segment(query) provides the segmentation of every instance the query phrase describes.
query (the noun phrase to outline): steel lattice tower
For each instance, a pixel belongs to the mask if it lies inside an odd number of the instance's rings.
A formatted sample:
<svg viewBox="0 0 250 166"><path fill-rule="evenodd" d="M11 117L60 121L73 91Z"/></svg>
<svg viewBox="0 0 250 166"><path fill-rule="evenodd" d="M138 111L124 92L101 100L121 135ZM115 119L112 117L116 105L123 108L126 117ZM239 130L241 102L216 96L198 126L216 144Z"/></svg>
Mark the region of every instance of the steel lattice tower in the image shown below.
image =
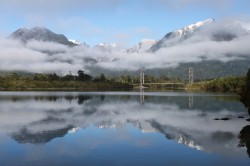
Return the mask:
<svg viewBox="0 0 250 166"><path fill-rule="evenodd" d="M194 81L194 69L193 68L189 68L189 82L191 85Z"/></svg>
<svg viewBox="0 0 250 166"><path fill-rule="evenodd" d="M141 68L140 71L140 86L142 87L144 83L144 68Z"/></svg>

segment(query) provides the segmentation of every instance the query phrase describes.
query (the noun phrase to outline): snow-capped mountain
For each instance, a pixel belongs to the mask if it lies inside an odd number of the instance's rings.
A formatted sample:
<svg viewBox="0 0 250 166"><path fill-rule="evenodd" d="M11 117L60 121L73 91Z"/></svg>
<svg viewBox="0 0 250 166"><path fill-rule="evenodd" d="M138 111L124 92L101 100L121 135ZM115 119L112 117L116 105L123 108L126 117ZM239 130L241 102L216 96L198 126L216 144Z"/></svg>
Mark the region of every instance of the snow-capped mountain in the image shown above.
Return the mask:
<svg viewBox="0 0 250 166"><path fill-rule="evenodd" d="M157 40L151 39L144 39L142 40L135 46L126 50L128 51L126 52L131 53L140 53L145 52L150 49L153 45L157 43Z"/></svg>
<svg viewBox="0 0 250 166"><path fill-rule="evenodd" d="M82 43L78 41L79 40L69 39L69 41L77 45L80 45Z"/></svg>
<svg viewBox="0 0 250 166"><path fill-rule="evenodd" d="M247 20L231 21L216 22L212 19L208 19L184 27L178 30L166 34L161 40L143 39L133 48L124 48L118 43L100 43L91 48L85 54L85 44L81 42L80 47L76 47L76 51L79 51L79 55L83 55L84 63L89 64L88 66L94 75L99 75L99 73L103 73L106 75L124 75L125 71L118 72L115 70L105 69L101 67L103 64L99 65L98 62L112 62L116 63L123 60L123 56L116 56L119 55L124 55L125 59L126 53L139 53L138 54L145 52L155 52L161 49L164 56L164 49L161 48L175 46L182 47L182 45L193 45L193 43L203 42L205 40L213 42L228 41L242 37L249 37L250 33L250 24ZM171 68L160 66L156 69L148 69L147 73L150 75L166 75L167 72L170 77L178 77L182 79L187 79L187 71L190 66L195 67L195 75L196 79L213 78L229 76L245 75L245 72L248 70L250 62L249 58L225 62L221 62L220 59L211 61L204 58L203 62L204 53L201 53L201 62L190 62L182 63L177 67L173 69ZM20 40L26 43L31 40L34 40L50 42L54 42L66 45L73 46L79 45L80 42L76 40L68 40L64 35L55 33L43 27L36 27L32 28L22 28L17 30L10 35L11 38ZM37 44L28 43L26 46L34 51L38 51L49 55L60 54L53 60L57 60L64 56L63 54L71 54L71 52L67 52L63 47L58 49L45 46L37 47ZM243 53L239 54L239 57L249 57L249 52ZM137 75L137 71L126 71L126 74ZM67 59L66 62L70 62L72 61ZM231 54L227 55L231 57ZM208 49L210 49L207 45Z"/></svg>
<svg viewBox="0 0 250 166"><path fill-rule="evenodd" d="M31 40L43 41L48 42L53 42L69 46L75 46L76 44L70 41L62 34L57 34L48 29L44 27L39 27L29 28L25 27L17 30L10 35L10 38L19 40L25 43Z"/></svg>
<svg viewBox="0 0 250 166"><path fill-rule="evenodd" d="M186 26L181 29L174 32L175 35L181 38L182 37L185 35L187 35L189 33L193 32L200 27L201 27L215 21L214 19L206 19L208 20L201 21L194 24L189 24L191 25Z"/></svg>
<svg viewBox="0 0 250 166"><path fill-rule="evenodd" d="M98 43L100 44L96 44L93 48L98 50L101 51L107 52L111 53L113 51L117 51L121 50L121 48L118 43Z"/></svg>
<svg viewBox="0 0 250 166"><path fill-rule="evenodd" d="M87 48L91 47L85 42L81 42L77 40L73 39L70 39L68 40L78 46L82 46Z"/></svg>
<svg viewBox="0 0 250 166"><path fill-rule="evenodd" d="M212 23L216 20L213 19L206 19L206 20L194 23L184 27L181 29L171 32L167 33L164 37L151 47L150 50L154 52L160 49L160 48L170 46L180 42L188 38L195 32L202 27Z"/></svg>

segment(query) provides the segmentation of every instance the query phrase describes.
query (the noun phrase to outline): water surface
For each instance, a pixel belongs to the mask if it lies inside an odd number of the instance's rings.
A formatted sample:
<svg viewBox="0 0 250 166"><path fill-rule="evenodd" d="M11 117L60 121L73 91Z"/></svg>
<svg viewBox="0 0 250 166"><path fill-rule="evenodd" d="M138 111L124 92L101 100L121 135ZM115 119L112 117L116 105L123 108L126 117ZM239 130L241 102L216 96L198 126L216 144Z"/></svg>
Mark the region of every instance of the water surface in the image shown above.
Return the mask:
<svg viewBox="0 0 250 166"><path fill-rule="evenodd" d="M174 92L0 92L0 165L249 165L249 155L245 146L249 147L249 136L250 130L248 126L250 122L246 121L250 116L236 95L226 94L202 93Z"/></svg>

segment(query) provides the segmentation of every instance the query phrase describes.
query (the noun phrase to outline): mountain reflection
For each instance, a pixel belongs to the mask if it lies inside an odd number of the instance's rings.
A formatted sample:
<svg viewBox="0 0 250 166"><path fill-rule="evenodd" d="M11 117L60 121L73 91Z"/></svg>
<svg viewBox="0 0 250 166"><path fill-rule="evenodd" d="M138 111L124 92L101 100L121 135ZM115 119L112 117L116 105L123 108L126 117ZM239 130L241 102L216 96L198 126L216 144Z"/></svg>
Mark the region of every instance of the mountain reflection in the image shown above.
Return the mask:
<svg viewBox="0 0 250 166"><path fill-rule="evenodd" d="M36 132L38 133L32 133L28 131L25 128L20 130L19 132L11 134L11 137L19 143L24 143L41 144L46 143L50 141L55 138L60 137L62 137L67 134L69 130L73 129L73 127L69 126L70 127L65 127L65 128L48 131Z"/></svg>
<svg viewBox="0 0 250 166"><path fill-rule="evenodd" d="M247 113L241 103L232 96L223 96L207 94L185 93L173 93L169 92L163 93L149 93L145 92L133 93L60 93L23 93L22 95L0 95L0 133L7 134L19 143L45 144L55 138L62 137L69 133L76 132L75 128L80 128L84 129L90 126L94 126L100 128L116 128L117 130L129 124L139 129L144 133L157 132L161 133L167 138L195 149L200 150L225 154L231 154L238 153L239 149L237 146L240 138L240 147L246 146L249 153L249 135L245 134L245 130L250 130L246 120L238 118L240 116L246 117ZM230 117L230 121L215 121L214 118L223 118ZM238 139L238 132L242 129L241 133ZM13 96L16 96L14 101Z"/></svg>

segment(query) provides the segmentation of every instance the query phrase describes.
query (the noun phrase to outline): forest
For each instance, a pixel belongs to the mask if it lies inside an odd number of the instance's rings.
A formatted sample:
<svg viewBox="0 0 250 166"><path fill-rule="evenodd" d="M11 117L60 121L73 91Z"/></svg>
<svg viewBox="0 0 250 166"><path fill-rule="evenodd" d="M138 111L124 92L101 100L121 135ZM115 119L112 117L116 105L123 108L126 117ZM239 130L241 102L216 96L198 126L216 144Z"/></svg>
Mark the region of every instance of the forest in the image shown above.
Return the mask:
<svg viewBox="0 0 250 166"><path fill-rule="evenodd" d="M73 75L70 71L67 75L59 75L55 73L29 73L24 74L13 72L4 75L0 75L0 90L106 90L127 89L131 89L139 85L140 81L139 76L122 75L120 76L108 77L103 74L95 77L85 73L83 70L78 70L77 74ZM186 89L191 90L195 89L198 90L231 92L235 92L240 93L245 90L247 78L246 76L234 77L220 78L205 80L194 80L194 84L189 84L187 80L181 80L180 78L176 77L159 76L159 77L149 75L145 75L145 83L184 83L180 86L154 85L147 85L149 90L162 89Z"/></svg>
<svg viewBox="0 0 250 166"><path fill-rule="evenodd" d="M116 82L113 80L106 78L104 74L100 74L100 76L94 77L90 75L84 73L84 71L80 70L79 70L76 75L71 74L71 71L70 73L66 75L60 76L55 73L51 73L47 74L46 73L24 74L18 74L14 72L3 76L0 76L0 89L5 90L101 90L124 89L131 89L132 87L133 86L127 83Z"/></svg>
<svg viewBox="0 0 250 166"><path fill-rule="evenodd" d="M231 92L239 92L239 93L245 89L246 79L245 75L240 77L232 77L220 78L212 79L204 81L197 81L192 84L187 86L188 89L198 89L210 91L214 91Z"/></svg>

